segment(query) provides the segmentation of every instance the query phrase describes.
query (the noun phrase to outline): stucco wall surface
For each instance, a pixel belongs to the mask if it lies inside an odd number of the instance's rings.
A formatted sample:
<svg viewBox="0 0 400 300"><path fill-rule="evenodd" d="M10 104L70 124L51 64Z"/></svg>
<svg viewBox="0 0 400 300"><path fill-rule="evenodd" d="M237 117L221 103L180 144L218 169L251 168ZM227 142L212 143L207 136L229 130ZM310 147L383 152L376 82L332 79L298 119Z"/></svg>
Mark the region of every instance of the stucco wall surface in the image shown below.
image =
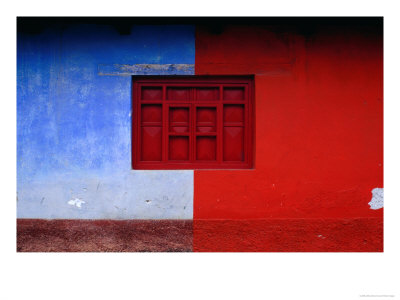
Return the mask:
<svg viewBox="0 0 400 300"><path fill-rule="evenodd" d="M37 34L22 33L18 35L17 46L17 191L18 218L137 219L191 219L193 212L193 171L131 171L131 76L136 73L102 74L105 66L131 65L144 64L162 65L167 64L189 65L185 74L193 74L194 54L194 26L180 25L155 26L149 25L132 26L130 34L122 35L111 25L70 25L66 28L48 28ZM165 69L162 74L175 74L176 69ZM143 69L134 69L143 76Z"/></svg>

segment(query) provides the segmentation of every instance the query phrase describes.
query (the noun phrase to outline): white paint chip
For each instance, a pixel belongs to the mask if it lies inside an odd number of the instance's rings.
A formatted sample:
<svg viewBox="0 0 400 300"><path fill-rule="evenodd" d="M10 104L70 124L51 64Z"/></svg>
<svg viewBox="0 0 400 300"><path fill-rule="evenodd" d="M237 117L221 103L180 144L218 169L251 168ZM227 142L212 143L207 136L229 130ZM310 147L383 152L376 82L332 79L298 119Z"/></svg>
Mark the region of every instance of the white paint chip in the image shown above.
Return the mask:
<svg viewBox="0 0 400 300"><path fill-rule="evenodd" d="M72 199L68 201L68 204L79 208L83 207L81 205L85 203L86 202L78 198L74 198L76 199Z"/></svg>
<svg viewBox="0 0 400 300"><path fill-rule="evenodd" d="M372 198L370 202L368 204L370 205L370 209L376 210L384 207L384 189L382 188L374 188L371 193L372 193Z"/></svg>

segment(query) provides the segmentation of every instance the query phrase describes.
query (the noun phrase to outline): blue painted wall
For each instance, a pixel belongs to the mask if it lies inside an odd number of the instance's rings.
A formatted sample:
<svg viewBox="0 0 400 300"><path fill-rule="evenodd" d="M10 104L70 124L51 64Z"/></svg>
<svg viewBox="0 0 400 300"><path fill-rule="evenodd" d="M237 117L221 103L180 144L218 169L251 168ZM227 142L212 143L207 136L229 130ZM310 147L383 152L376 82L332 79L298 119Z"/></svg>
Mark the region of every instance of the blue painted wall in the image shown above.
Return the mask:
<svg viewBox="0 0 400 300"><path fill-rule="evenodd" d="M113 64L194 64L195 50L194 26L132 26L131 35L121 35L112 26L98 25L74 25L64 30L47 28L40 34L19 34L17 40L17 160L18 218L104 218L127 219L164 218L192 219L193 203L193 171L136 171L131 169L131 76L103 76L99 74L99 66Z"/></svg>

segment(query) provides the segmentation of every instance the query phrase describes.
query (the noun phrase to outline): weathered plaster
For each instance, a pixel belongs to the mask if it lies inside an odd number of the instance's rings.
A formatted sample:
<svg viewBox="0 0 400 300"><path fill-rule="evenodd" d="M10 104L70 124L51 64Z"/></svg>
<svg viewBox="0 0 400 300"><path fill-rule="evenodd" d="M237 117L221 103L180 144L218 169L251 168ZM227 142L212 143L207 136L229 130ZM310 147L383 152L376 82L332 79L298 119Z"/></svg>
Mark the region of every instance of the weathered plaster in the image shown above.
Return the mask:
<svg viewBox="0 0 400 300"><path fill-rule="evenodd" d="M375 188L371 191L372 195L372 198L370 202L367 204L369 204L371 209L376 210L384 207L384 189L382 188Z"/></svg>
<svg viewBox="0 0 400 300"><path fill-rule="evenodd" d="M133 26L130 35L120 35L113 27L100 25L75 25L65 29L47 29L36 35L22 34L18 36L17 65L17 166L18 218L147 219L191 219L193 214L193 171L131 171L131 76L99 76L98 66L117 66L158 65L161 73L174 75L176 71L194 64L194 26ZM128 75L133 75L134 70L130 66ZM185 71L194 73L190 67ZM179 66L171 69L170 65Z"/></svg>
<svg viewBox="0 0 400 300"><path fill-rule="evenodd" d="M148 171L129 170L108 175L102 174L77 174L73 177L54 173L53 178L36 179L20 187L18 191L18 218L70 219L191 219L193 212L193 171Z"/></svg>
<svg viewBox="0 0 400 300"><path fill-rule="evenodd" d="M85 201L82 200L78 198L73 198L75 199L72 199L67 202L69 205L73 205L80 209L85 202Z"/></svg>
<svg viewBox="0 0 400 300"><path fill-rule="evenodd" d="M102 64L98 66L98 75L108 76L112 75L121 76L144 75L194 75L194 64L140 64L130 65L120 64L102 65Z"/></svg>

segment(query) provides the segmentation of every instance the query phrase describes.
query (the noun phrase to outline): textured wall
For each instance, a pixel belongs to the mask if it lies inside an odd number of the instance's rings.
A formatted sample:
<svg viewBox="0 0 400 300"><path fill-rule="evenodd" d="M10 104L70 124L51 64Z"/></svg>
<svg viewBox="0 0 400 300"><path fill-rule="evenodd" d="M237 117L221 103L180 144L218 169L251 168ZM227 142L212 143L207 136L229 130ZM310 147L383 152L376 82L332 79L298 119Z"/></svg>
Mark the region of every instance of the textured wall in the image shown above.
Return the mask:
<svg viewBox="0 0 400 300"><path fill-rule="evenodd" d="M251 170L195 170L194 217L200 219L290 218L351 217L382 217L382 210L370 210L371 190L383 187L383 68L382 35L378 24L359 21L357 26L336 24L329 26L315 24L313 33L305 34L280 26L227 26L219 33L211 32L205 27L198 27L196 33L196 74L255 74L255 168Z"/></svg>
<svg viewBox="0 0 400 300"><path fill-rule="evenodd" d="M29 251L31 245L38 245L38 251L65 249L72 251L94 251L100 244L109 250L109 240L113 240L112 251L130 251L159 248L139 246L141 240L160 242L165 235L165 249L177 251L194 251L383 251L383 70L382 19L351 19L343 23L343 19L267 19L264 23L227 25L225 19L216 24L189 26L133 26L122 35L114 27L106 25L71 25L62 29L48 28L38 34L18 34L18 97L17 101L18 167L18 218L93 219L193 219L184 229L180 232L175 226L162 227L157 221L136 227L130 221L87 223L76 220L63 221L23 220L19 233L21 251ZM246 170L131 171L131 75L138 74L156 75L193 74L198 75L255 75L255 134L254 169ZM133 230L131 225L138 229L142 236L133 240L129 234L123 238L120 233ZM177 234L194 235L182 244L173 245ZM89 235L75 248L69 246L85 232ZM48 240L57 240L62 243L54 248Z"/></svg>
<svg viewBox="0 0 400 300"><path fill-rule="evenodd" d="M365 24L361 19L356 26L338 23L333 26L316 25L305 33L283 26L225 26L218 32L210 31L208 27L198 27L196 31L196 74L255 74L255 153L254 170L194 170L194 230L193 243L194 251L383 251L383 209L371 209L372 192L383 188L383 74L382 27L378 24Z"/></svg>
<svg viewBox="0 0 400 300"><path fill-rule="evenodd" d="M105 66L145 64L194 64L194 26L153 26L147 25L133 26L129 35L121 35L113 26L92 25L72 25L63 29L48 28L37 34L19 33L17 43L17 76L17 152L18 218L83 218L144 219L163 218L191 219L193 210L193 171L131 171L131 76L108 76L101 73ZM188 68L189 72L193 73L193 68Z"/></svg>

